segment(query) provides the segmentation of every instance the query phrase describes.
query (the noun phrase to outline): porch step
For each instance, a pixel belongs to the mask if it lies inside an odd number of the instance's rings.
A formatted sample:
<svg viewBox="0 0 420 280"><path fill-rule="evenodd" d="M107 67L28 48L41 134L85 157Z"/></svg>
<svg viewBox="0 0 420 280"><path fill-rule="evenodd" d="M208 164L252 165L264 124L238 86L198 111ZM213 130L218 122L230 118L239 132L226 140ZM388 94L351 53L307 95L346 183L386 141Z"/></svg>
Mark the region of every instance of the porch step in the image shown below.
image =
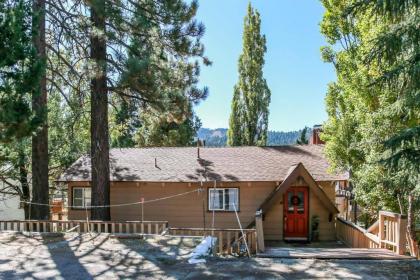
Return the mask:
<svg viewBox="0 0 420 280"><path fill-rule="evenodd" d="M256 257L263 258L280 258L303 259L341 259L364 260L402 260L404 259L409 260L415 258L408 256L402 256L386 249L376 249L354 248L272 248L268 247L264 253L258 253Z"/></svg>

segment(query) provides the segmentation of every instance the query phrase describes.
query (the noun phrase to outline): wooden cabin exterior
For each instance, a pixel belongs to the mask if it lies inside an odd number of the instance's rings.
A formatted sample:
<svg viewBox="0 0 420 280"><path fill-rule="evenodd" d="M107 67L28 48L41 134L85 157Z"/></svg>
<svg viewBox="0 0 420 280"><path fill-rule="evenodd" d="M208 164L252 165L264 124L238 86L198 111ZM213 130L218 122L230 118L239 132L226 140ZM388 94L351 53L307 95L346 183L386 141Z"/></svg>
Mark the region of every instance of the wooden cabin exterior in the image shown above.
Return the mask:
<svg viewBox="0 0 420 280"><path fill-rule="evenodd" d="M116 149L111 150L111 206L111 220L116 221L161 220L168 221L170 227L209 228L213 226L217 228L239 228L235 210L243 227L253 227L256 211L263 210L264 239L269 240L299 239L308 240L315 238L322 240L335 240L335 218L338 212L335 206L335 186L337 181L347 180L347 174L328 174L328 164L324 158L322 145L306 145L302 146L218 148L162 148ZM90 165L88 156L77 160L58 180L68 185L68 220L84 220L89 213L83 206L90 206ZM315 233L312 229L315 222L320 222Z"/></svg>

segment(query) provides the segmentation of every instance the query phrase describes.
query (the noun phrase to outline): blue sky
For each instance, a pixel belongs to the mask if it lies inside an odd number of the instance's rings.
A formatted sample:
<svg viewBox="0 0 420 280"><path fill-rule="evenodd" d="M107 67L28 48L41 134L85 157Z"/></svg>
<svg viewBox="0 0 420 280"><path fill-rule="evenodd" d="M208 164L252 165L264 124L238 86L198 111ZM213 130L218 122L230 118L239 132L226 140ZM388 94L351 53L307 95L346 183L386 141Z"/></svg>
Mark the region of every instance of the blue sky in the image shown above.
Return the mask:
<svg viewBox="0 0 420 280"><path fill-rule="evenodd" d="M327 43L319 31L319 23L322 18L323 8L319 0L255 0L251 4L260 12L262 20L262 33L266 35L267 43L266 63L264 69L264 75L271 90L269 129L286 131L295 130L321 123L326 120L324 100L327 84L335 79L334 68L330 65L321 61L319 48ZM212 66L202 68L200 79L200 85L209 87L210 96L195 108L196 112L203 122L203 127L211 128L228 127L231 100L234 86L238 79L237 64L242 47L242 41L243 19L246 13L248 0L201 0L197 18L206 25L206 33L203 38L206 49L206 55L214 62Z"/></svg>

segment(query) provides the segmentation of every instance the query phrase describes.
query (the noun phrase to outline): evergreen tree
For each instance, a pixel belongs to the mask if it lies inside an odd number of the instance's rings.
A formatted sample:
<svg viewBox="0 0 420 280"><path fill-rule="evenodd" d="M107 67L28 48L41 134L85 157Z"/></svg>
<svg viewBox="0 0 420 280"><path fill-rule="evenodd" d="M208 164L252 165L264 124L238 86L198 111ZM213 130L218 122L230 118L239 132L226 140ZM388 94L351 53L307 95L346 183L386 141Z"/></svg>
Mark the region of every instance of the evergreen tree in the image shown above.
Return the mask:
<svg viewBox="0 0 420 280"><path fill-rule="evenodd" d="M90 154L91 158L91 180L92 196L91 201L92 205L110 205L110 179L109 156L109 141L108 112L107 63L106 21L107 17L107 5L105 0L90 1L90 19L92 23L92 28L90 36L90 57L94 64L93 69L94 72L91 77L91 150ZM91 218L95 220L110 220L111 216L109 207L102 207L98 208L94 207L91 211Z"/></svg>
<svg viewBox="0 0 420 280"><path fill-rule="evenodd" d="M141 113L140 116L142 126L136 135L136 145L141 147L148 146L168 146L175 147L190 146L194 144L194 139L201 125L201 121L193 112L191 106L189 106L188 113L184 113L185 118L180 120L173 119L169 114L164 114L154 111L146 111Z"/></svg>
<svg viewBox="0 0 420 280"><path fill-rule="evenodd" d="M106 96L109 91L129 100L134 98L140 104L140 108L148 106L160 112L167 112L176 119L181 118L185 108L192 102L197 102L206 96L207 91L198 89L194 86L197 82L196 78L199 72L199 66L193 57L202 57L205 64L210 63L203 55L204 49L199 40L204 32L204 25L196 23L194 18L198 7L196 0L188 4L181 0L171 1L152 1L146 0L137 2L129 1L117 2L105 0L92 2L91 11L98 14L91 13L91 19L96 29L91 30L93 37L91 44L92 56L96 61L97 69L101 70L100 74L93 78L92 87L91 139L92 171L97 169L98 175L92 174L92 198L96 196L102 199L96 200L92 199L92 204L97 205L109 204L109 193L108 120ZM109 219L109 209L103 207L95 218ZM93 54L95 48L98 52L97 56ZM98 179L96 183L94 177Z"/></svg>
<svg viewBox="0 0 420 280"><path fill-rule="evenodd" d="M29 13L33 3L39 17L45 16L47 21L46 53L47 89L51 100L47 100L44 89L43 73L37 75L33 72L29 75L33 80L33 86L21 87L28 91L16 91L10 86L6 90L26 96L20 99L12 98L2 100L5 109L0 112L0 118L4 117L4 121L0 126L0 135L9 140L15 137L16 141L0 145L0 173L6 167L13 171L4 175L18 178L19 170L26 171L37 167L31 163L31 145L27 138L35 131L37 136L48 134L50 139L37 142L45 146L46 140L50 146L49 164L49 174L52 179L83 153L88 152L87 143L91 141L94 164L92 170L100 173L94 181L92 204L108 205L107 196L109 189L109 159L107 155L109 137L115 146L132 146L140 131L142 118L156 121L156 125L151 123L146 131L158 131L169 134L166 143L189 143L198 124L191 107L207 96L207 89L197 89L199 70L198 58L206 65L210 63L204 55L204 48L200 41L205 27L194 19L198 6L196 1L187 2L179 0L171 1L115 1L107 0L83 1L65 0L57 2L50 1L44 11L43 0L27 0ZM14 28L28 26L28 42L32 45L33 62L15 65L37 68L41 73L45 55L38 64L35 59L43 49L43 35L33 24L34 37L31 36L31 15L26 25L15 25ZM19 50L16 46L8 48L14 41L10 38L0 41L5 47L0 49L1 58L12 58L10 50ZM38 128L46 124L39 116L46 117L45 100L48 104L49 110L48 130ZM107 210L92 214L92 218L107 219ZM31 97L39 97L39 102L35 104L36 114L32 111ZM16 1L1 1L7 11ZM11 101L21 101L25 106L10 106ZM17 140L23 137L22 149L18 149ZM107 128L110 119L111 137L107 136ZM183 132L179 135L175 134L178 124ZM19 118L16 122L10 121L13 114ZM89 132L89 114L93 123ZM19 114L15 114L13 108L20 109ZM23 179L18 186L26 185ZM13 195L20 195L17 188ZM106 101L109 95L111 106ZM2 99L12 95L1 95ZM152 118L158 114L161 118Z"/></svg>
<svg viewBox="0 0 420 280"><path fill-rule="evenodd" d="M298 139L296 140L296 144L303 145L309 144L307 143L309 142L307 138L308 127L305 127L301 132Z"/></svg>
<svg viewBox="0 0 420 280"><path fill-rule="evenodd" d="M42 62L38 57L32 41L32 14L31 3L27 1L21 0L17 2L11 1L1 1L0 4L0 142L10 142L22 139L31 135L39 126L43 120L37 115L33 114L30 101L32 92L36 89L39 82L42 71Z"/></svg>
<svg viewBox="0 0 420 280"><path fill-rule="evenodd" d="M141 124L139 113L139 103L135 100L129 100L126 98L116 96L114 101L115 105L113 110L111 112L110 126L111 136L111 143L112 147L117 147L124 148L135 147L136 143L135 139L134 139L137 132L140 128L142 123Z"/></svg>
<svg viewBox="0 0 420 280"><path fill-rule="evenodd" d="M115 119L120 122L117 129L113 131L114 139L120 139L115 144L136 146L167 145L185 146L190 144L196 132L197 119L191 107L207 97L207 89L197 89L199 70L199 65L194 61L179 58L170 51L165 51L162 41L166 40L164 36L156 40L154 34L162 34L162 26L148 20L148 13L142 8L138 7L131 23L136 32L131 35L131 42L127 57L121 67L126 70L122 74L116 84L120 87L131 87L141 92L141 99L134 100L123 92L121 98L116 98L117 103L115 115ZM185 53L181 51L184 55L202 55L202 47L198 48L194 47ZM202 25L191 24L192 32L196 27L195 36L201 36L203 29ZM205 65L210 62L203 57ZM148 36L140 36L136 34L147 34ZM191 8L196 9L195 2ZM180 130L178 134L174 132ZM158 133L163 133L159 137Z"/></svg>
<svg viewBox="0 0 420 280"><path fill-rule="evenodd" d="M43 66L38 85L32 92L32 108L33 112L37 118L42 120L41 126L32 136L32 197L32 202L40 204L49 204L49 166L48 143L48 131L47 108L47 87L46 70ZM46 44L45 31L46 19L45 15L46 11L46 0L33 0L33 7L34 18L33 23L33 42L37 55L45 66L46 61ZM33 219L48 220L50 213L50 207L43 205L31 205L31 214Z"/></svg>
<svg viewBox="0 0 420 280"><path fill-rule="evenodd" d="M255 145L266 145L267 141L267 137L269 106L271 93L263 76L264 55L266 51L266 37L260 33L260 28L261 22L259 12L253 9L249 2L247 15L244 21L243 46L243 51L239 59L239 81L235 88L232 103L232 110L229 123L228 143L235 146L244 145L252 146Z"/></svg>
<svg viewBox="0 0 420 280"><path fill-rule="evenodd" d="M41 16L32 11L32 1L1 1L0 6L0 109L0 176L3 187L0 192L9 196L17 195L23 201L29 202L30 192L28 175L30 166L27 162L30 158L29 151L31 146L28 140L31 135L38 132L38 128L45 123L45 110L37 110L36 104L30 104L39 94L40 86L44 71L44 65L43 60L37 50L37 44L32 40L38 36ZM41 203L48 203L48 170L47 172L46 192L42 189L35 187L39 195L34 197L34 201ZM49 208L44 206L33 207L33 218L42 219L48 219ZM25 218L29 218L29 204L24 204ZM39 183L38 178L34 178L35 183Z"/></svg>

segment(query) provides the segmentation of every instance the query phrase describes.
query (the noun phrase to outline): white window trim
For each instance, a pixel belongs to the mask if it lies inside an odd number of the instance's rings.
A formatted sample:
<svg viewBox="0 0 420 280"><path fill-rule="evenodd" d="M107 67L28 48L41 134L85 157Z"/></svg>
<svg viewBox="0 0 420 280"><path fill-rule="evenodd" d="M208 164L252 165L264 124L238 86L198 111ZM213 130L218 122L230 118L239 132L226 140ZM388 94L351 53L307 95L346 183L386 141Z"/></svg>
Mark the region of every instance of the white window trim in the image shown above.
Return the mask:
<svg viewBox="0 0 420 280"><path fill-rule="evenodd" d="M225 200L226 190L233 189L235 189L237 193L237 203L236 211L239 212L240 198L240 192L238 187L230 187L228 188L208 188L208 209L209 211L222 212L235 212L235 210L233 210L225 209L226 205ZM211 196L210 192L214 190L217 191L223 190L223 209L213 209L211 204L213 204L210 200Z"/></svg>
<svg viewBox="0 0 420 280"><path fill-rule="evenodd" d="M86 189L90 189L90 187L73 187L72 190L72 208L75 209L84 209L86 208L85 193ZM82 191L82 199L81 197L82 202L82 206L75 206L74 203L75 199L75 195L74 194L76 189L81 189ZM80 200L80 198L77 198L77 200Z"/></svg>

